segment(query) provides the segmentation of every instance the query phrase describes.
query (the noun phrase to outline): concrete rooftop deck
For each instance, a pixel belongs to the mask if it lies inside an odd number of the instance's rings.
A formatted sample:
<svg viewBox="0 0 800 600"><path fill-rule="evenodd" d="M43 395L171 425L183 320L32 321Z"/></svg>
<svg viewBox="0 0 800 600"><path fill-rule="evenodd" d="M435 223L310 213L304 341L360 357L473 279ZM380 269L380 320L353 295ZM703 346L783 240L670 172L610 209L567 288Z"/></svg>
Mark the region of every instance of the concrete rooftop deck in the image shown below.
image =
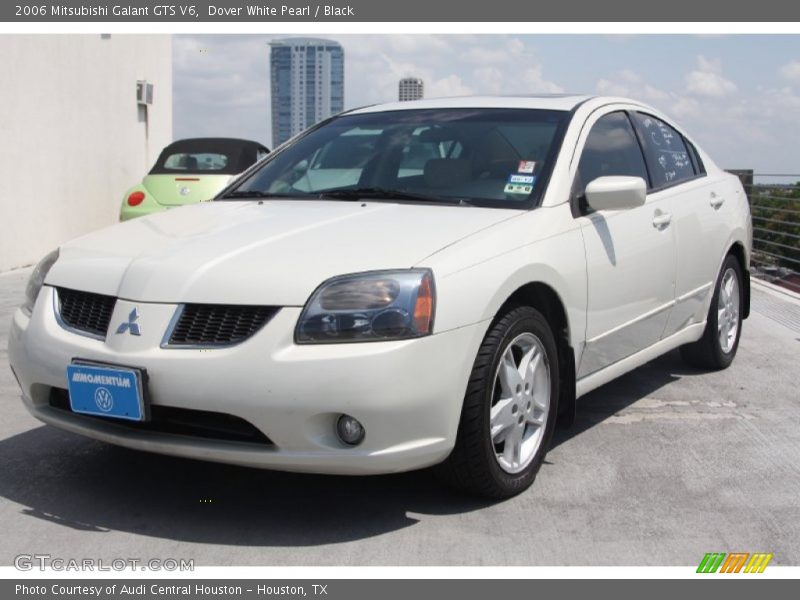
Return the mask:
<svg viewBox="0 0 800 600"><path fill-rule="evenodd" d="M706 374L685 367L676 352L662 357L581 399L576 426L557 432L555 443L532 489L509 501L492 505L443 491L427 472L372 478L321 477L259 471L134 452L89 440L42 425L24 410L6 358L9 318L21 300L29 269L0 274L0 529L0 565L9 565L20 553L45 553L64 558L191 558L198 565L696 565L706 552L773 552L773 564L800 565L800 302L761 285L754 287L752 317L745 322L739 353L730 370Z"/></svg>

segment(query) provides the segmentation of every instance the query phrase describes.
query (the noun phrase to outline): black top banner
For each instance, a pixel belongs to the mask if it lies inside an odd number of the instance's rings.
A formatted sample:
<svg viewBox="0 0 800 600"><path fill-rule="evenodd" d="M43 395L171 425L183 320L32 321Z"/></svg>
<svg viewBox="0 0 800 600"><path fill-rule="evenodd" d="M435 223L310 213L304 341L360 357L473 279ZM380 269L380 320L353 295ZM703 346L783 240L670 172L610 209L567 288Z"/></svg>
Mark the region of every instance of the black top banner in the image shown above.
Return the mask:
<svg viewBox="0 0 800 600"><path fill-rule="evenodd" d="M490 0L353 0L316 3L300 0L188 0L184 3L171 3L167 0L131 0L119 2L99 0L56 0L52 2L22 0L0 3L0 22L196 22L226 21L233 22L492 22L800 22L800 4L783 0L761 0L757 2L738 0L670 0L666 2L644 2L640 0L562 0L558 1Z"/></svg>

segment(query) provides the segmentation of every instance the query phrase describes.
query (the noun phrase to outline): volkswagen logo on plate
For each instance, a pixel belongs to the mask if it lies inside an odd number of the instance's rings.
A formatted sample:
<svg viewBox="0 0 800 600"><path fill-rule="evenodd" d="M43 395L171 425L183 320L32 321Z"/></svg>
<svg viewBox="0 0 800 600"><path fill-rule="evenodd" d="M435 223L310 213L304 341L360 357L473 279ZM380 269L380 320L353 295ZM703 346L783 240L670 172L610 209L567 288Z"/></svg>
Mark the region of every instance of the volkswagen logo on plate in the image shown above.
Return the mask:
<svg viewBox="0 0 800 600"><path fill-rule="evenodd" d="M185 196L191 193L191 188L187 187L183 186L185 187L181 187L179 190L180 195Z"/></svg>
<svg viewBox="0 0 800 600"><path fill-rule="evenodd" d="M94 397L95 402L99 409L105 412L109 412L113 407L113 397L111 393L107 388L100 387L95 390Z"/></svg>

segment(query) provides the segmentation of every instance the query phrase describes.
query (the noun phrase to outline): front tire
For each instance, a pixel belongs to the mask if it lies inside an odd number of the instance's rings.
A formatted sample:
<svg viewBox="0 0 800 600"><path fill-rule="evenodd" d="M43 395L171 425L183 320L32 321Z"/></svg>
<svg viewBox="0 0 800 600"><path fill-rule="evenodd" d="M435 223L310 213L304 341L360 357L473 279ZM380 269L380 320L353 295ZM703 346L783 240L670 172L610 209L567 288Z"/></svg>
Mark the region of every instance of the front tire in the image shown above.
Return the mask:
<svg viewBox="0 0 800 600"><path fill-rule="evenodd" d="M532 484L546 454L556 422L559 391L559 369L557 347L551 328L543 315L532 307L523 306L510 309L492 324L478 352L467 388L454 450L438 471L447 482L464 491L495 499L507 498L522 492Z"/></svg>
<svg viewBox="0 0 800 600"><path fill-rule="evenodd" d="M724 262L717 280L702 338L696 342L680 347L682 357L689 365L703 369L716 370L725 369L732 363L738 348L742 325L742 308L744 304L742 271L738 259L729 254Z"/></svg>

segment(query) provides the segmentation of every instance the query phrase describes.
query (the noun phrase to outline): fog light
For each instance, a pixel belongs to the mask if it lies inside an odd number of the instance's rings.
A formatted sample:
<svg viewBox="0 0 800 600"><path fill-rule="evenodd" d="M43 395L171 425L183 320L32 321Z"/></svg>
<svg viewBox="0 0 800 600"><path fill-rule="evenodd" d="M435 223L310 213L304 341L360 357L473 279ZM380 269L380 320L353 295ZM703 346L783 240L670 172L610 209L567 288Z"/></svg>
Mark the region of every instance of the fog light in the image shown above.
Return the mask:
<svg viewBox="0 0 800 600"><path fill-rule="evenodd" d="M351 445L358 445L363 441L365 434L364 428L358 420L348 415L343 414L338 418L336 429L339 439L346 444Z"/></svg>

